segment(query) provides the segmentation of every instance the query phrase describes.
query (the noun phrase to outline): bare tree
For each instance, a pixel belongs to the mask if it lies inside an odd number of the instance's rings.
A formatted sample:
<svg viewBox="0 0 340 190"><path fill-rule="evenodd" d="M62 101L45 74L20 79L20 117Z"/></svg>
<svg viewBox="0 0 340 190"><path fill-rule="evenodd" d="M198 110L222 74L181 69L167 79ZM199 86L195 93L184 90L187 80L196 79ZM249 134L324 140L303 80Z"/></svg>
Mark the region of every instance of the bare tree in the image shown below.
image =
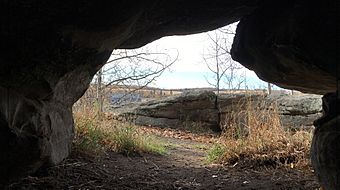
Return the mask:
<svg viewBox="0 0 340 190"><path fill-rule="evenodd" d="M210 45L203 54L203 58L205 63L214 76L212 80L208 77L206 77L207 82L216 89L218 95L219 92L223 81L225 85L226 85L228 89L237 89L241 88L241 86L245 81L245 74L239 74L239 70L243 67L239 64L231 59L230 51L232 43L231 40L235 34L231 25L223 28L216 30L207 34L210 41Z"/></svg>
<svg viewBox="0 0 340 190"><path fill-rule="evenodd" d="M209 52L204 54L203 58L205 63L210 71L213 73L214 77L212 81L210 80L206 77L207 82L215 88L217 92L218 95L219 93L220 87L220 83L227 70L229 69L227 64L225 64L226 60L225 59L225 51L222 47L220 43L223 43L223 39L220 35L216 30L213 34L208 34L208 36L212 42L209 48Z"/></svg>
<svg viewBox="0 0 340 190"><path fill-rule="evenodd" d="M99 113L102 113L103 111L103 101L102 84L102 68L99 68L101 69L97 72L96 76L97 75L96 94L96 98L98 105L99 108L98 109Z"/></svg>
<svg viewBox="0 0 340 190"><path fill-rule="evenodd" d="M136 50L117 50L112 53L111 59L107 62L107 66L103 70L103 75L108 76L108 81L105 86L107 87L111 85L118 85L129 86L133 85L141 87L144 87L155 81L156 78L158 77L175 62L176 62L178 58L178 54L177 50L173 50L173 52L157 52L156 50L152 52L147 48L144 48Z"/></svg>
<svg viewBox="0 0 340 190"><path fill-rule="evenodd" d="M111 89L118 86L122 87L126 89L131 93L139 90L145 87L155 81L157 77L158 77L174 63L178 60L178 50L169 50L162 52L158 52L157 50L151 51L147 48L142 48L135 50L114 50L110 58L104 67L99 70L96 76L97 88L97 100L99 108L99 111L103 112L104 90L111 92Z"/></svg>

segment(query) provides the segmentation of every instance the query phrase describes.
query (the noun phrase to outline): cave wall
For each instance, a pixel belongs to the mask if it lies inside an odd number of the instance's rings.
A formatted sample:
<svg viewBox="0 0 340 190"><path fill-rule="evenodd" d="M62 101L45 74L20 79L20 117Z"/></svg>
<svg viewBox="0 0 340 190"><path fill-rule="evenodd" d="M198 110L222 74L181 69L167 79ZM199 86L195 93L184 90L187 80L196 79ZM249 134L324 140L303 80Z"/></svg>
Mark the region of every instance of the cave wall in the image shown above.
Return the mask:
<svg viewBox="0 0 340 190"><path fill-rule="evenodd" d="M0 88L0 149L1 153L0 158L0 182L7 182L24 174L30 173L35 171L42 166L49 166L57 164L68 156L70 152L74 133L73 119L72 114L72 105L86 90L96 70L94 66L86 64L66 73L59 78L52 78L57 80L54 86L48 91L45 89L34 89L34 86L25 86L22 91L6 86ZM87 61L94 65L100 65L104 63L110 54L110 51L100 54L90 54L82 60Z"/></svg>

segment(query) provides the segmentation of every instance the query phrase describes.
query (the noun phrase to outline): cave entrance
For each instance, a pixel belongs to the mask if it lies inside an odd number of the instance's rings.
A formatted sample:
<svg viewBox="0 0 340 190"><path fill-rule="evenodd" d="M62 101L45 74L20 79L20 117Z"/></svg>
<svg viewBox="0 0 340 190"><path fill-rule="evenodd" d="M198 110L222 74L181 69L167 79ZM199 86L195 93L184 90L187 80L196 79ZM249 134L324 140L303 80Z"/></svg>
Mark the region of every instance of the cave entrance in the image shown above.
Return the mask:
<svg viewBox="0 0 340 190"><path fill-rule="evenodd" d="M321 106L320 97L316 95L308 95L280 88L262 81L253 73L232 60L230 56L231 43L236 26L232 25L210 32L188 36L166 37L136 50L116 50L103 68L97 73L86 93L73 107L76 129L73 154L65 163L50 170L52 176L58 175L55 181L57 187L62 182L71 187L106 188L126 189L130 188L145 189L251 189L296 188L309 189L319 187L310 166L308 153L311 141L313 120L320 116ZM308 106L308 111L302 109Z"/></svg>

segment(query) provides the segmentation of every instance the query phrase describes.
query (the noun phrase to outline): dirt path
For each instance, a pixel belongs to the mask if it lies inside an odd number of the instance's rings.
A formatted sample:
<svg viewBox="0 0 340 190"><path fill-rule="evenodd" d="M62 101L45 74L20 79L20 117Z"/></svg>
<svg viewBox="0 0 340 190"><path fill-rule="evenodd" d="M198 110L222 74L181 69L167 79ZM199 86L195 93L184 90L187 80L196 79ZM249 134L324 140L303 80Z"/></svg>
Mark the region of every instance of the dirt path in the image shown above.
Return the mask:
<svg viewBox="0 0 340 190"><path fill-rule="evenodd" d="M160 156L148 154L129 158L119 154L111 152L100 155L89 155L82 153L74 152L71 157L60 165L41 172L35 176L31 176L6 188L9 189L75 189L79 190L92 189L152 189L174 189L178 190L193 189L211 190L220 189L233 190L238 189L242 190L259 189L317 189L318 185L311 171L307 170L302 171L294 169L285 169L287 168L274 169L262 168L258 170L254 170L243 166L226 166L210 164L206 162L206 154L209 144L189 140L173 138L167 138L161 137L168 143L168 154Z"/></svg>

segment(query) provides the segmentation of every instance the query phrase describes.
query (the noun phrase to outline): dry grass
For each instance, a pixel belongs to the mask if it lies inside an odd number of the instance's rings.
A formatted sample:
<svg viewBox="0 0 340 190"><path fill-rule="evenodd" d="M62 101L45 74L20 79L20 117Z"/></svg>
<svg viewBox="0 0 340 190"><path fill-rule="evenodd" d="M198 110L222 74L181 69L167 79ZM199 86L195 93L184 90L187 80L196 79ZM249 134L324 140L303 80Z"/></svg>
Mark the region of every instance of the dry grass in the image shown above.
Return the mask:
<svg viewBox="0 0 340 190"><path fill-rule="evenodd" d="M131 123L121 122L109 119L104 116L99 117L97 109L85 106L77 109L77 111L74 111L75 125L76 136L74 142L75 148L84 151L89 152L98 153L102 152L106 150L110 150L122 153L129 156L130 155L145 153L150 153L161 154L165 153L165 145L161 142L151 135L145 134L132 124Z"/></svg>
<svg viewBox="0 0 340 190"><path fill-rule="evenodd" d="M279 115L277 111L276 105L267 105L264 103L256 104L249 99L246 100L234 106L239 109L232 109L234 110L227 119L227 123L222 136L209 152L208 157L209 161L226 163L231 164L235 164L244 161L258 166L265 165L275 166L284 164L292 167L309 165L309 150L312 137L312 132L302 131L292 132L284 130L284 126L281 125Z"/></svg>

